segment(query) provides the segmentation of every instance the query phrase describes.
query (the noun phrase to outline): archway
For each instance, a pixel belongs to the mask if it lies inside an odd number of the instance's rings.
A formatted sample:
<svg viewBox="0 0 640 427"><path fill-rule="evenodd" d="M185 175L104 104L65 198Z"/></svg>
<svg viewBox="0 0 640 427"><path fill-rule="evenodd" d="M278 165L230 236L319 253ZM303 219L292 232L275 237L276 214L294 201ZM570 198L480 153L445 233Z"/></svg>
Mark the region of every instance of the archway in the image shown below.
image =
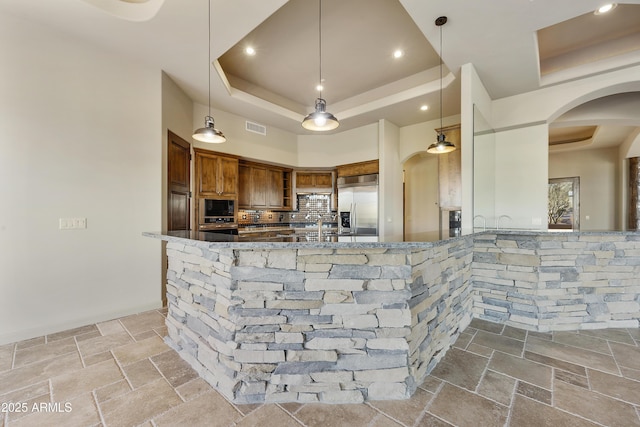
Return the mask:
<svg viewBox="0 0 640 427"><path fill-rule="evenodd" d="M601 230L624 229L627 222L628 209L636 204L629 197L629 165L628 158L640 155L640 117L637 113L640 109L640 82L630 82L598 89L575 98L552 114L550 124L550 143L554 131L560 130L565 136L567 142L555 141L549 148L549 180L577 176L581 177L581 217L577 219L582 225L582 230ZM586 128L592 128L591 134L580 140L571 138L571 131Z"/></svg>

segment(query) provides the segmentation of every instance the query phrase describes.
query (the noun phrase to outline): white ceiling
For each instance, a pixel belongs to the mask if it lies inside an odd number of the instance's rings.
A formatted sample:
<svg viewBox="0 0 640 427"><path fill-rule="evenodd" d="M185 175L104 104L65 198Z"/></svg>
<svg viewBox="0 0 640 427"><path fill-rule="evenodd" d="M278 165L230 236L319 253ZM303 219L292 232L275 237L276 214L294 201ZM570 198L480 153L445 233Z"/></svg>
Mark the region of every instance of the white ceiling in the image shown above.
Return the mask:
<svg viewBox="0 0 640 427"><path fill-rule="evenodd" d="M547 50L539 53L536 32L585 14L591 19L593 10L602 4L601 0L560 1L554 0L493 0L489 2L441 0L323 0L323 74L327 87L323 93L328 102L328 110L341 120L340 131L372 123L384 118L400 126L436 119L439 115L439 29L433 21L444 14L450 21L443 27L444 97L443 114L447 116L459 113L460 95L459 70L464 63L473 63L492 98L496 99L538 89L542 86L606 70L590 68L588 62L579 67L565 66L560 74L540 76L539 58L549 56L554 49L567 50L558 43L567 38L558 27L550 29L541 41ZM211 69L212 106L269 126L274 126L299 134L308 133L300 125L302 115L313 110L313 101L317 95L309 85L315 85L318 78L318 2L310 0L212 0L212 59L228 55L221 60L223 74ZM208 0L0 0L0 13L9 13L85 40L89 43L136 59L163 70L196 102L207 105L208 77ZM640 26L636 25L635 33L621 35L632 47L625 52L628 61L640 63L640 40L634 45ZM255 43L258 54L251 58L242 57L237 52L248 39ZM570 30L572 37L581 32L586 36L593 33L593 23L586 29L574 23ZM406 49L406 55L399 61L392 60L390 49L396 46ZM578 40L570 39L574 50L590 50ZM597 113L591 112L588 125L600 125ZM622 125L626 127L640 126L637 118ZM426 113L418 109L423 103L431 107ZM237 87L226 86L225 74ZM629 0L624 3L640 5L640 0Z"/></svg>

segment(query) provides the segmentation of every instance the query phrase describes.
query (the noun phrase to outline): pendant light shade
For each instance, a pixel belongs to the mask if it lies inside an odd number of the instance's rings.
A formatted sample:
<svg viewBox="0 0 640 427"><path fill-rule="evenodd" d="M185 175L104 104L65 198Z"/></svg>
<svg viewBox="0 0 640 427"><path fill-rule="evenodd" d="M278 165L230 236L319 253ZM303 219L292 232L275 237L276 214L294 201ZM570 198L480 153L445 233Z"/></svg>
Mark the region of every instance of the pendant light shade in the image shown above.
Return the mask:
<svg viewBox="0 0 640 427"><path fill-rule="evenodd" d="M205 127L197 129L192 136L195 139L202 142L211 143L222 143L226 141L226 138L222 132L214 127L215 125L214 120L212 116L205 116Z"/></svg>
<svg viewBox="0 0 640 427"><path fill-rule="evenodd" d="M315 102L315 111L307 115L302 122L302 127L309 130L316 131L326 131L335 129L339 126L339 122L334 115L326 111L326 101L322 97L322 90L319 90L319 96ZM323 78L322 77L322 0L319 0L319 53L319 87L322 87Z"/></svg>
<svg viewBox="0 0 640 427"><path fill-rule="evenodd" d="M208 114L205 118L205 126L194 131L192 136L195 140L207 143L222 143L226 141L226 138L222 132L215 128L214 120L211 114L211 0L208 0L208 28L209 32L208 53Z"/></svg>
<svg viewBox="0 0 640 427"><path fill-rule="evenodd" d="M317 98L315 102L315 111L307 115L301 125L306 129L314 131L323 131L335 129L339 126L339 122L332 113L326 112L326 101L321 98Z"/></svg>
<svg viewBox="0 0 640 427"><path fill-rule="evenodd" d="M437 142L433 143L428 147L427 152L434 154L442 154L451 152L456 150L456 146L452 143L446 140L445 134L440 132L437 137Z"/></svg>
<svg viewBox="0 0 640 427"><path fill-rule="evenodd" d="M442 27L447 21L446 15L436 18L435 23L440 29L440 129L437 136L437 141L431 144L426 151L433 154L442 154L451 152L457 149L453 143L446 141L446 137L441 129L443 128L442 123L443 119L442 104L443 95L442 80L442 68L443 64L442 57Z"/></svg>

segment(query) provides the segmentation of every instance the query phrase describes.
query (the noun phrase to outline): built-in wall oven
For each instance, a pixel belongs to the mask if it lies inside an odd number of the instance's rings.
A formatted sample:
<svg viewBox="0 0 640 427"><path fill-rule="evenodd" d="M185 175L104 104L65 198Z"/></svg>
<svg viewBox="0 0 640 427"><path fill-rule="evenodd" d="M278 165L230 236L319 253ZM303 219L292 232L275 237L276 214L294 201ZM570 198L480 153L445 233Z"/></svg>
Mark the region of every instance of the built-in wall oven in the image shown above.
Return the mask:
<svg viewBox="0 0 640 427"><path fill-rule="evenodd" d="M198 228L202 231L212 231L233 234L237 234L237 224L235 200L219 199L211 199L203 198L199 200L199 205Z"/></svg>

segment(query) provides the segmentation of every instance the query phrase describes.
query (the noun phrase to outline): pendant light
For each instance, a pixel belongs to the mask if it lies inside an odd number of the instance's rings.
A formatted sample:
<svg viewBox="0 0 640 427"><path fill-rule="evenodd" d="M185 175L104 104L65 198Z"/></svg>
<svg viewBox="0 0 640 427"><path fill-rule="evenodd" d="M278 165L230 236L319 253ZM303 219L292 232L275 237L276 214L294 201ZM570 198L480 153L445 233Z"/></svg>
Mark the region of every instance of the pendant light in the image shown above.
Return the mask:
<svg viewBox="0 0 640 427"><path fill-rule="evenodd" d="M220 130L216 129L213 117L211 115L211 0L208 0L209 3L208 8L209 19L208 20L209 35L208 54L208 75L209 79L208 86L208 114L205 118L205 126L196 130L192 136L195 140L208 143L222 143L226 141L226 138Z"/></svg>
<svg viewBox="0 0 640 427"><path fill-rule="evenodd" d="M339 123L336 117L332 114L326 111L326 102L322 97L322 15L322 0L319 0L319 88L319 96L315 101L315 111L307 115L302 122L302 126L306 129L314 131L325 131L332 130L338 127Z"/></svg>
<svg viewBox="0 0 640 427"><path fill-rule="evenodd" d="M443 127L442 123L443 119L442 104L443 95L442 80L442 68L443 64L442 57L442 27L447 21L446 15L436 18L435 23L440 29L440 129L438 130L437 141L429 146L427 150L428 153L439 154L448 153L456 150L456 146L452 143L446 140L445 134L441 131Z"/></svg>

